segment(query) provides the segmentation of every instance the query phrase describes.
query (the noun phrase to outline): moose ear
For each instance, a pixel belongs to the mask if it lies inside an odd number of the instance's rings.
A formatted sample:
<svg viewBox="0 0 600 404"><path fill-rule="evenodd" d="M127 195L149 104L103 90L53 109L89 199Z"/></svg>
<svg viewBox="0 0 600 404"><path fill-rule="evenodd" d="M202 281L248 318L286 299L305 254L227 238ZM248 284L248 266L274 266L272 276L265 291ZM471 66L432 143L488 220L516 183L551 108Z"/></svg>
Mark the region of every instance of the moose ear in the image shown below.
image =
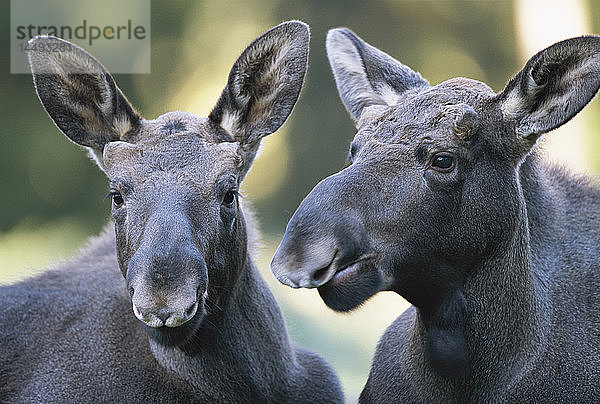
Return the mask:
<svg viewBox="0 0 600 404"><path fill-rule="evenodd" d="M516 122L516 133L523 137L537 136L563 125L579 112L596 94L600 86L600 37L586 36L561 41L541 51L531 58L524 67L508 84L498 97L505 118Z"/></svg>
<svg viewBox="0 0 600 404"><path fill-rule="evenodd" d="M140 117L120 90L107 70L93 57L77 46L56 37L38 36L29 41L29 59L36 91L39 98L45 109L60 130L75 143L89 148L102 169L101 159L103 148L109 142L118 140L131 129L138 125Z"/></svg>
<svg viewBox="0 0 600 404"><path fill-rule="evenodd" d="M309 27L300 21L290 21L279 25L271 29L252 42L243 52L232 67L227 84L218 101L209 116L210 120L225 129L241 146L244 151L254 150L254 154L262 138L278 130L289 116L299 96L307 69L308 61Z"/></svg>
<svg viewBox="0 0 600 404"><path fill-rule="evenodd" d="M355 122L359 120L363 109L372 105L395 105L403 93L410 90L418 91L429 87L429 83L419 74L378 49L368 44L347 28L339 28L328 31L326 43L327 53L341 99Z"/></svg>

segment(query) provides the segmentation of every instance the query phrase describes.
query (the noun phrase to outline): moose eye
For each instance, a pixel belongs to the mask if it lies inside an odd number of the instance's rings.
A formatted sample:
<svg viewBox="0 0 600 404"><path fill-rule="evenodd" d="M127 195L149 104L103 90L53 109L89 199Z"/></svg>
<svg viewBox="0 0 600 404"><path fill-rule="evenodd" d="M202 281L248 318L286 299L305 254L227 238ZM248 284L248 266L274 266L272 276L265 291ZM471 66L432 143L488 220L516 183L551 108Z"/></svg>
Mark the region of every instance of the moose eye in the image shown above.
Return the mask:
<svg viewBox="0 0 600 404"><path fill-rule="evenodd" d="M111 191L110 193L111 195L114 207L117 208L121 207L124 203L124 200L120 192L116 191Z"/></svg>
<svg viewBox="0 0 600 404"><path fill-rule="evenodd" d="M232 191L228 191L224 196L222 204L227 207L231 207L234 205L236 197L236 192Z"/></svg>
<svg viewBox="0 0 600 404"><path fill-rule="evenodd" d="M446 173L451 172L455 167L455 160L453 156L446 153L439 153L434 155L431 161L430 166L434 170L439 172Z"/></svg>

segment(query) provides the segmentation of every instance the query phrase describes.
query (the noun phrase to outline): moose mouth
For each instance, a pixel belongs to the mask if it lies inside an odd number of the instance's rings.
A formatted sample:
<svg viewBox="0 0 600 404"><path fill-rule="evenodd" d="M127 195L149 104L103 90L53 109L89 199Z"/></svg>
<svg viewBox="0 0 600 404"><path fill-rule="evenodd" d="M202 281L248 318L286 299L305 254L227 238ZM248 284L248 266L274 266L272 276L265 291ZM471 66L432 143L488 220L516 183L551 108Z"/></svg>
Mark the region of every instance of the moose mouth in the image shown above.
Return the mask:
<svg viewBox="0 0 600 404"><path fill-rule="evenodd" d="M331 284L329 285L334 286L337 284L348 282L352 282L355 277L359 276L361 263L364 261L360 260L352 263L337 270L326 284Z"/></svg>
<svg viewBox="0 0 600 404"><path fill-rule="evenodd" d="M196 312L191 319L181 325L174 327L163 326L155 328L145 325L145 329L149 336L161 345L168 346L179 346L188 342L200 327L204 318L206 315L206 310L204 304L199 304Z"/></svg>
<svg viewBox="0 0 600 404"><path fill-rule="evenodd" d="M339 283L348 282L352 282L352 278L358 275L363 264L374 256L371 254L364 254L344 265L339 266L339 268L335 269L341 259L338 255L340 251L336 250L330 262L322 268L316 271L312 276L313 279L322 283L318 287L324 286L326 284L334 285Z"/></svg>
<svg viewBox="0 0 600 404"><path fill-rule="evenodd" d="M383 280L379 272L371 262L372 256L363 256L348 265L342 267L324 284L317 289L324 303L334 310L343 312L352 310L357 307L380 290Z"/></svg>

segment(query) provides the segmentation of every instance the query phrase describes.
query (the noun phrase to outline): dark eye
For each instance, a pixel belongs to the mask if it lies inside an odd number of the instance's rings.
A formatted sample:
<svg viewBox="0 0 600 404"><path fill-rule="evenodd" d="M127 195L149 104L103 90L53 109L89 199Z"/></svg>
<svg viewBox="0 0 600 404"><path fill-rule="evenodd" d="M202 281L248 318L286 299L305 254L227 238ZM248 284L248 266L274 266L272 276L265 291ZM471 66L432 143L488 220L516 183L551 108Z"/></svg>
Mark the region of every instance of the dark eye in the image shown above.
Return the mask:
<svg viewBox="0 0 600 404"><path fill-rule="evenodd" d="M233 191L228 191L224 196L222 204L227 207L231 207L234 205L236 197L236 193Z"/></svg>
<svg viewBox="0 0 600 404"><path fill-rule="evenodd" d="M434 155L431 161L430 166L432 168L436 171L440 172L445 173L451 172L455 167L455 160L453 156L446 153L439 153Z"/></svg>
<svg viewBox="0 0 600 404"><path fill-rule="evenodd" d="M111 191L111 195L114 207L117 208L121 207L124 203L124 200L120 192L116 191Z"/></svg>

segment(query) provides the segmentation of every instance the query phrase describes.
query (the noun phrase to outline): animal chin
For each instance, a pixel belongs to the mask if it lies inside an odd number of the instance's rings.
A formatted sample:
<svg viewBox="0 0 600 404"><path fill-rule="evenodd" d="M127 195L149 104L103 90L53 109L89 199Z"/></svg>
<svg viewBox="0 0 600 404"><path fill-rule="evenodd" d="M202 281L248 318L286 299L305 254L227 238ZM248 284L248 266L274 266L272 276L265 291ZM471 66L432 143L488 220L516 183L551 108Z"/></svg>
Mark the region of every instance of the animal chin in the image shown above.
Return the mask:
<svg viewBox="0 0 600 404"><path fill-rule="evenodd" d="M373 265L360 261L351 264L337 271L329 281L318 288L320 296L327 306L334 310L343 312L353 310L379 291L383 282L380 273Z"/></svg>
<svg viewBox="0 0 600 404"><path fill-rule="evenodd" d="M155 328L145 325L144 327L149 336L158 343L165 346L179 346L183 345L191 339L193 335L197 332L201 325L203 320L206 315L206 310L203 302L198 304L198 307L195 315L188 321L179 326L174 327L163 326Z"/></svg>

